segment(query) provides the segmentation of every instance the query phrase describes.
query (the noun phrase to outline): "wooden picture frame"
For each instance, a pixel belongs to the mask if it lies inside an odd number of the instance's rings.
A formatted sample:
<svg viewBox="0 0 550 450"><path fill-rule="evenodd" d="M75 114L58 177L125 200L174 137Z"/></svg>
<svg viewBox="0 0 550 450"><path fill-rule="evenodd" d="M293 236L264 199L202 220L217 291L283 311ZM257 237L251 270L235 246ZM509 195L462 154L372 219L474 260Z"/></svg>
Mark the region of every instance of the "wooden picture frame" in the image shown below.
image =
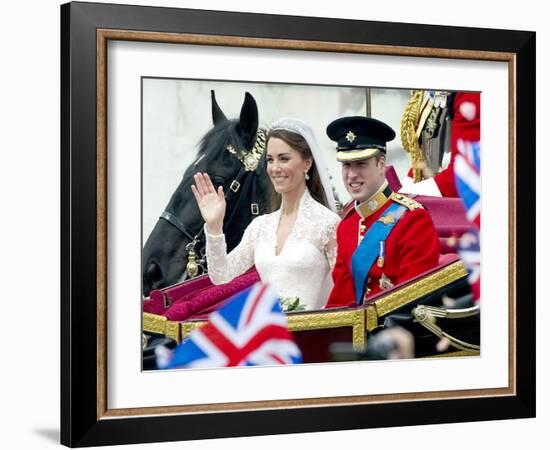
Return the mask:
<svg viewBox="0 0 550 450"><path fill-rule="evenodd" d="M61 442L71 447L319 431L529 417L535 416L535 270L535 33L530 32L376 22L87 3L70 3L61 6L61 141L62 145L61 168L61 274L62 307L61 312ZM333 397L216 404L193 406L178 405L120 410L109 408L107 400L107 242L107 128L106 105L107 43L112 40L275 49L433 58L498 61L507 63L509 72L509 241L507 245L510 259L508 307L510 311L508 348L509 366L508 387L456 392L428 392L420 394Z"/></svg>

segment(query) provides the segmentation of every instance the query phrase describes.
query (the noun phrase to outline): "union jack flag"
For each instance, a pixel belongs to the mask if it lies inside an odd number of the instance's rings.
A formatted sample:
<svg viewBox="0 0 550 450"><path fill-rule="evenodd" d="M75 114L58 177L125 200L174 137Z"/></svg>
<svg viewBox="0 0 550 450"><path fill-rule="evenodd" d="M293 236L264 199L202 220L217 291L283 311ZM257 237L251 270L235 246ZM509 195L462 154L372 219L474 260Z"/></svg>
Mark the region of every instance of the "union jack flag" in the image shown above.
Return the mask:
<svg viewBox="0 0 550 450"><path fill-rule="evenodd" d="M463 261L465 266L468 271L468 281L470 285L473 296L474 303L478 302L480 298L480 249L479 234L477 230L473 229L472 230L463 234L460 238L458 252L460 257Z"/></svg>
<svg viewBox="0 0 550 450"><path fill-rule="evenodd" d="M184 342L177 347L166 362L156 361L160 368L177 368L181 367L196 368L288 364L300 363L302 359L300 351L287 327L286 317L281 308L278 296L265 284L258 283L232 297L222 308L210 314L206 325L194 330Z"/></svg>
<svg viewBox="0 0 550 450"><path fill-rule="evenodd" d="M480 218L481 206L480 193L481 189L480 174L480 142L470 142L459 139L457 143L458 152L456 156L454 164L455 180L457 190L465 205L467 218L480 230Z"/></svg>

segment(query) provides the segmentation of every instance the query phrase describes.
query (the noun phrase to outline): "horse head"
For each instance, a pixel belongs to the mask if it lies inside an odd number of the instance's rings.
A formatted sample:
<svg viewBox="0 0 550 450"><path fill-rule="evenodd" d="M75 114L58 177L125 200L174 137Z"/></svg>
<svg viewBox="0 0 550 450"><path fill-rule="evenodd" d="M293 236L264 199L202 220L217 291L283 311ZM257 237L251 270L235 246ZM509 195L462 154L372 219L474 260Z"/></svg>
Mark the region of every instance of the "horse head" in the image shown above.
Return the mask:
<svg viewBox="0 0 550 450"><path fill-rule="evenodd" d="M148 296L151 290L171 285L185 278L190 246L200 251L204 246L204 240L202 236L203 221L191 190L195 172L206 172L217 187L222 185L226 196L227 205L224 226L228 251L234 248L239 242L246 227L255 216L267 212L266 194L269 187L265 166L265 131L258 128L258 110L254 99L247 91L238 120L228 120L216 101L214 91L211 92L213 128L206 133L200 142L197 158L186 170L181 181L148 238L143 249L142 282L143 295Z"/></svg>

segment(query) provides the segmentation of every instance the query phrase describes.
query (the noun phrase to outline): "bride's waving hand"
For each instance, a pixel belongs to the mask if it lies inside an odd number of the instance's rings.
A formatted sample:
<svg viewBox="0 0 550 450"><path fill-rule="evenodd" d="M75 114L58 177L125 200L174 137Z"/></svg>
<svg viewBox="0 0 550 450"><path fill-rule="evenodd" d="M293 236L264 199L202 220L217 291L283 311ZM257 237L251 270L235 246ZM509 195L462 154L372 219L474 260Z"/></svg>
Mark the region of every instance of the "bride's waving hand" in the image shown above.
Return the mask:
<svg viewBox="0 0 550 450"><path fill-rule="evenodd" d="M222 185L218 187L217 192L207 173L198 173L194 175L195 184L191 188L197 202L202 217L205 222L209 232L212 234L222 234L223 230L223 223L226 207L226 203Z"/></svg>

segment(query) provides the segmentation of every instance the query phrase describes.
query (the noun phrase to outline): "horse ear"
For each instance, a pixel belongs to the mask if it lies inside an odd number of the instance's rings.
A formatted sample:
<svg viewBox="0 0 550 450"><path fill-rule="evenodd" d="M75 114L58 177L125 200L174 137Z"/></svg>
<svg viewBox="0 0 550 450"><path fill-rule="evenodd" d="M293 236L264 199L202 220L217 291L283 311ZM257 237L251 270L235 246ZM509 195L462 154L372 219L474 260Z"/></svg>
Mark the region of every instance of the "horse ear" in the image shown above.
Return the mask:
<svg viewBox="0 0 550 450"><path fill-rule="evenodd" d="M225 115L219 106L216 100L215 95L215 91L211 90L212 113L213 124L216 125L222 121L228 120L227 119Z"/></svg>
<svg viewBox="0 0 550 450"><path fill-rule="evenodd" d="M254 143L258 126L258 111L256 102L250 93L246 92L245 95L245 99L240 114L239 122L237 125L237 130L240 134L246 149L250 149Z"/></svg>

